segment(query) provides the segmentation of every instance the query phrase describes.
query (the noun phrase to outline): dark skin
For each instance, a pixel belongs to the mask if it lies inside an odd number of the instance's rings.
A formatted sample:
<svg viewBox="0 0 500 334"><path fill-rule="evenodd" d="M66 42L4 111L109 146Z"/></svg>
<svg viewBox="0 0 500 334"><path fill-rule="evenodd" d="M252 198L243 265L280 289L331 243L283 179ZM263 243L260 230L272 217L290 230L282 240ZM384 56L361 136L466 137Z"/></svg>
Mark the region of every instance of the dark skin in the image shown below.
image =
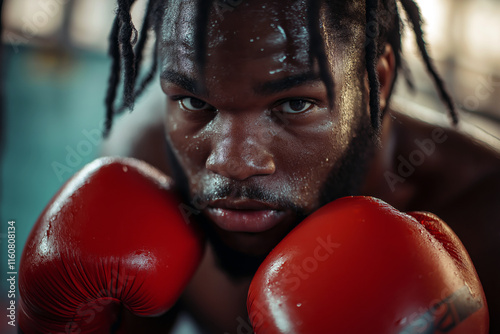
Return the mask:
<svg viewBox="0 0 500 334"><path fill-rule="evenodd" d="M160 46L161 70L161 86L167 102L153 103L144 110L137 110L117 125L105 146L104 153L131 156L147 161L174 177L180 190L202 211L203 223L213 236L200 268L182 297L181 304L207 331L236 333L239 318L246 320L246 295L253 268L248 273L235 275L219 265L220 260L212 245L223 244L225 249L257 259L266 254L301 218L325 204L325 190L334 193L333 198L349 194L371 195L382 199L403 211L424 210L436 213L453 228L468 250L477 269L488 299L493 329L500 293L495 283L500 277L495 260L500 239L499 211L495 204L500 202L500 160L498 152L452 129L443 129L433 152L403 181L390 185L386 177L388 172L398 175L399 156L408 157L416 150L415 139L431 138L436 126L389 109L385 112L379 146L371 139L354 145L355 137L370 135L362 128L368 122L369 110L366 100L368 86L360 51L352 46L340 45L325 35L329 48L329 63L335 83L334 108L329 110L326 88L300 52L308 49L308 39L296 33L306 24L298 18L301 9L262 8L263 3L257 1L248 6L244 4L221 17L212 16L209 25L207 61L203 78L197 68L192 43L188 36L194 27L188 23L193 14L191 1L170 13L170 17L189 18L182 24L163 26ZM210 214L210 208L221 206L232 211L239 205L258 212L270 207L278 213L276 221L256 232L241 231L241 226L226 226L224 220ZM385 109L391 90L395 71L394 52L388 45L378 61L378 73L381 86L380 105ZM357 150L356 163L368 167L350 175L358 184L336 179L335 174L349 152ZM131 317L125 320L127 324L141 322ZM361 150L374 153L359 158ZM241 203L242 198L251 199L251 203ZM249 187L257 191L244 193ZM326 190L324 184L334 184Z"/></svg>
<svg viewBox="0 0 500 334"><path fill-rule="evenodd" d="M305 7L279 11L278 18L282 23L276 25L271 9L260 9L264 2L247 7L247 3L230 13L225 13L222 23L215 14L208 26L214 26L208 34L214 36L208 40L207 60L204 79L200 77L196 64L193 41L188 38L194 27L186 24L178 26L165 24L162 29L163 40L160 48L163 60L161 79L162 90L168 96L165 122L166 138L182 170L187 176L190 200L200 198L198 203L200 207L228 206L244 209L248 206L270 205L277 213L279 224L258 233L243 233L239 227L226 227L221 219L209 217L216 222L214 229L224 243L245 253L266 254L297 222L297 212L310 213L322 204L317 185L324 184L332 170L347 151L360 119L367 123L368 112L363 104L363 90L345 90L343 78L353 75L362 65L360 61L354 62L343 54L332 59L343 71L335 71L337 109L329 110L326 88L308 62L309 58L303 50L308 48L308 40L293 30L305 25L305 21L285 19L285 13L299 18ZM168 13L172 18L190 15L190 3L182 5L180 13ZM237 207L241 197L265 203L245 203ZM244 187L260 194L242 196ZM204 84L205 77L206 92L193 88ZM229 203L211 203L224 197ZM348 108L353 111L347 114L340 111ZM242 26L241 21L255 23ZM268 15L255 15L256 10ZM210 210L204 210L205 214L210 215Z"/></svg>

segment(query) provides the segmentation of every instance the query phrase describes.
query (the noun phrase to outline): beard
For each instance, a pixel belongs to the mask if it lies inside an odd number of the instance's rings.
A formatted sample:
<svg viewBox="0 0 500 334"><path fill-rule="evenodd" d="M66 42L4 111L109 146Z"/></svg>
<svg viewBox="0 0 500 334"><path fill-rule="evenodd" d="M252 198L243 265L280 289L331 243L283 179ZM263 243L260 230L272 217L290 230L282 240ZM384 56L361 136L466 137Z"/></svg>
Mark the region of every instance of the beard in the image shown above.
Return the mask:
<svg viewBox="0 0 500 334"><path fill-rule="evenodd" d="M344 153L332 168L319 192L317 209L339 198L347 196L360 195L360 190L364 180L368 164L374 154L378 141L378 134L372 127L368 116L362 117L353 133L352 139ZM268 254L270 250L263 254L251 254L236 249L225 242L212 223L203 215L198 215L197 221L207 237L215 256L216 265L232 279L236 281L253 276ZM284 199L271 192L249 187L242 188L229 181L224 185L208 191L204 191L196 197L197 203L204 203L217 198L223 198L230 195L237 197L262 200L278 204L282 207L292 209L296 218L293 224L283 233L283 237L307 217L311 212L307 213L301 208L289 200ZM190 193L188 180L167 139L167 153L176 185L186 203L193 203ZM236 233L245 234L245 232L232 232Z"/></svg>
<svg viewBox="0 0 500 334"><path fill-rule="evenodd" d="M337 164L333 167L320 191L319 202L321 207L341 197L350 196L361 195L360 191L365 179L368 165L374 155L376 149L379 145L379 137L378 133L372 126L368 116L363 117L354 133L356 134L351 141L343 156L339 160Z"/></svg>

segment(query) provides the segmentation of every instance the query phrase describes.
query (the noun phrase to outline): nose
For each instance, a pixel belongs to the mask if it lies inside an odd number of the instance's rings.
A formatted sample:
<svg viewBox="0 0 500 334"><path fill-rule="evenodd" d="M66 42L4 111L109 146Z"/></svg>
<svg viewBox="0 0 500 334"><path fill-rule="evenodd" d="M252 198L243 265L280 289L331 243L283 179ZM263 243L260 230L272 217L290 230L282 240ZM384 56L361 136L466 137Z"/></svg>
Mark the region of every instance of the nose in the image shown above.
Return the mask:
<svg viewBox="0 0 500 334"><path fill-rule="evenodd" d="M236 180L243 180L255 176L261 176L270 175L274 173L276 169L274 158L268 147L270 143L265 134L265 127L258 125L256 121L232 119L218 128L224 129L213 136L212 148L213 148L206 161L206 168L211 171L220 175Z"/></svg>

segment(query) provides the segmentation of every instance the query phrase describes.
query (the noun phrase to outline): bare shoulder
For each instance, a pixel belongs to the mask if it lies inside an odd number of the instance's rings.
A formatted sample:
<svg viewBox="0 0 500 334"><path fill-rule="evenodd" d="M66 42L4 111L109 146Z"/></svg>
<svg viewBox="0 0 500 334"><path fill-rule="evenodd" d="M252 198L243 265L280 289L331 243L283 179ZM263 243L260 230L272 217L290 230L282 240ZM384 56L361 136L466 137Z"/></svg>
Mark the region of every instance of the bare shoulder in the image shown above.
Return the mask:
<svg viewBox="0 0 500 334"><path fill-rule="evenodd" d="M494 131L500 131L492 125L490 130L482 125L480 119L463 118L458 127L452 127L447 116L424 108L412 108L400 107L404 112L389 110L384 121L383 145L376 158L377 176L372 173L371 178L378 178L377 190L381 196L390 199L403 210L423 209L436 212L445 207L454 206L454 201L469 196L472 201L476 198L476 189L480 188L486 191L480 196L492 206L496 206L489 198L499 195L500 191L492 188L484 189L484 185L491 184L492 186L500 180L500 139L496 138Z"/></svg>
<svg viewBox="0 0 500 334"><path fill-rule="evenodd" d="M391 112L390 116L392 146L388 148L392 163L388 166L396 178L402 176L402 182L395 185L395 190L388 195L392 198L405 197L404 210L421 210L430 211L438 215L452 228L462 241L471 256L483 285L487 297L490 314L500 314L500 270L498 266L500 255L500 181L500 141L496 133L499 125L478 120L465 117L457 129L450 126L446 117L420 110L418 114ZM491 329L495 333L500 327L500 323L492 318Z"/></svg>
<svg viewBox="0 0 500 334"><path fill-rule="evenodd" d="M126 112L120 116L113 126L110 136L104 142L101 151L101 155L106 156L120 156L133 157L147 162L168 174L168 165L166 155L166 146L163 122L165 107L165 99L163 94L156 88L146 94L137 104L132 112Z"/></svg>

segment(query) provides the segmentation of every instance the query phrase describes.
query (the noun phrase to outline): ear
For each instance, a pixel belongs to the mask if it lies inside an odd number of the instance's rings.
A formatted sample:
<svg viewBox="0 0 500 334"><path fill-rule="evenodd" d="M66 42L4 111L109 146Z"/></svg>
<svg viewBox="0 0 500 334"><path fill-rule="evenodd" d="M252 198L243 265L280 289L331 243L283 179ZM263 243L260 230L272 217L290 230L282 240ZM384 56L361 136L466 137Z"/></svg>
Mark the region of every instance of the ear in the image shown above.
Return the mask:
<svg viewBox="0 0 500 334"><path fill-rule="evenodd" d="M395 72L396 68L394 52L390 44L386 44L383 54L379 57L377 67L378 76L380 84L380 111L385 109L392 90L393 81L395 76Z"/></svg>

